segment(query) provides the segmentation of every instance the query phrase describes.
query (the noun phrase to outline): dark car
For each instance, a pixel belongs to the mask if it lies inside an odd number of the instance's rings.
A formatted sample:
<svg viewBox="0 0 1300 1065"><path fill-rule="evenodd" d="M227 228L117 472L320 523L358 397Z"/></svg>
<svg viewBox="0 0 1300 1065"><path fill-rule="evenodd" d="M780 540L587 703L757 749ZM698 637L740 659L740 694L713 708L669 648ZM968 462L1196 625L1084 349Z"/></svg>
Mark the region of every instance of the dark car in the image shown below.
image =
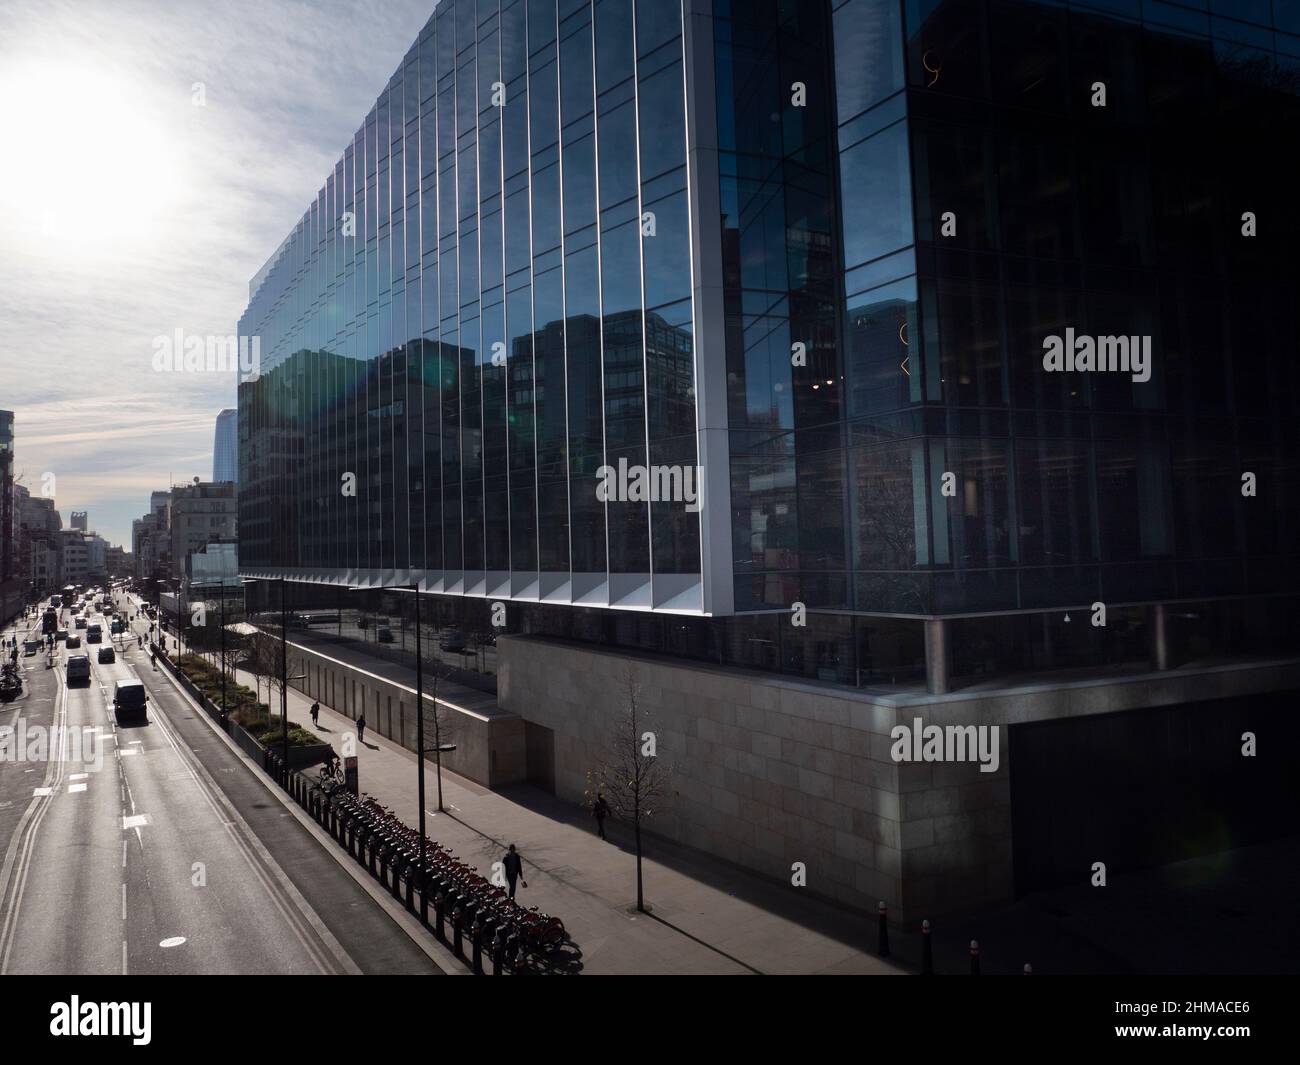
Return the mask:
<svg viewBox="0 0 1300 1065"><path fill-rule="evenodd" d="M70 649L81 647L81 639L79 636L71 634L66 637L65 643L65 647Z"/></svg>
<svg viewBox="0 0 1300 1065"><path fill-rule="evenodd" d="M465 650L465 636L464 632L458 629L451 629L440 638L439 642L439 646L441 650L449 652L459 652Z"/></svg>
<svg viewBox="0 0 1300 1065"><path fill-rule="evenodd" d="M393 632L390 628L384 627L378 629L377 636L377 642L390 643L394 642Z"/></svg>
<svg viewBox="0 0 1300 1065"><path fill-rule="evenodd" d="M115 663L115 649L111 646L102 646L98 652L98 664Z"/></svg>
<svg viewBox="0 0 1300 1065"><path fill-rule="evenodd" d="M139 680L133 681L120 681L116 683L113 698L113 707L118 725L134 721L147 723L147 695L143 684Z"/></svg>

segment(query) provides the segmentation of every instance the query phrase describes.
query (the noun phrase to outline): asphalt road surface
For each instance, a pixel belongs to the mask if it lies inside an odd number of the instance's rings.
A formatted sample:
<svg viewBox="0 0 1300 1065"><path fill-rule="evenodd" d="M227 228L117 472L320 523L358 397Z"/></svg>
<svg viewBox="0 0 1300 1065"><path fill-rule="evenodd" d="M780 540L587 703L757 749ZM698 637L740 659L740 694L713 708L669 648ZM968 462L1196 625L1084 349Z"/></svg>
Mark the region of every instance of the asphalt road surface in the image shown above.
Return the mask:
<svg viewBox="0 0 1300 1065"><path fill-rule="evenodd" d="M0 974L248 974L437 973L432 961L301 824L290 815L257 777L127 635L110 642L106 620L104 641L72 651L58 650L55 668L46 668L45 654L23 658L25 691L16 702L0 705L0 726L17 727L0 766ZM115 682L139 678L149 691L147 725L118 725L110 707ZM66 659L83 652L91 658L91 683L68 686ZM96 654L102 646L115 646L116 662L99 663ZM35 726L51 729L44 752L35 744Z"/></svg>

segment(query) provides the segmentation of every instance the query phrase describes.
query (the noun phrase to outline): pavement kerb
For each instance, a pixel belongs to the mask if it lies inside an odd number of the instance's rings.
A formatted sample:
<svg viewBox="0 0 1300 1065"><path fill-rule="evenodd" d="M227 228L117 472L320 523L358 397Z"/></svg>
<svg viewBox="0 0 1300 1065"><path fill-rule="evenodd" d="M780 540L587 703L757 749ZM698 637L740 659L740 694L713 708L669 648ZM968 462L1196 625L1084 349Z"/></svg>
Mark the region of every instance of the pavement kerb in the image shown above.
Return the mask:
<svg viewBox="0 0 1300 1065"><path fill-rule="evenodd" d="M170 670L163 667L160 671L176 691L199 711L199 716L227 747L263 781L267 789L317 841L322 847L402 929L412 940L446 975L461 976L473 975L467 967L457 964L425 928L353 862L346 859L337 842L333 840L291 800L289 796L212 720L210 716L178 682Z"/></svg>

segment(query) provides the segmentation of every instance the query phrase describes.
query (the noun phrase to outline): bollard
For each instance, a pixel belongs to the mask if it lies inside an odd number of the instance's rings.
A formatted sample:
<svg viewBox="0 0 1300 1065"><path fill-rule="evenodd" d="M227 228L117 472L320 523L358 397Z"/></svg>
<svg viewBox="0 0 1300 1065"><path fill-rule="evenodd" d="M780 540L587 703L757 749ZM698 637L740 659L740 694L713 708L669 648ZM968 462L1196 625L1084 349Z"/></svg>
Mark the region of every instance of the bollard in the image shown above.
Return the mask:
<svg viewBox="0 0 1300 1065"><path fill-rule="evenodd" d="M368 833L364 842L368 851L368 870L372 876L376 876L376 852L374 836Z"/></svg>
<svg viewBox="0 0 1300 1065"><path fill-rule="evenodd" d="M887 907L885 901L880 901L878 905L878 955L883 958L890 956L890 950L888 936Z"/></svg>
<svg viewBox="0 0 1300 1065"><path fill-rule="evenodd" d="M505 944L505 937L502 925L498 925L494 932L491 946L492 968L492 975L499 976L502 972L502 963Z"/></svg>
<svg viewBox="0 0 1300 1065"><path fill-rule="evenodd" d="M922 975L933 976L933 968L931 934L931 926L929 920L923 920L921 929L922 935Z"/></svg>
<svg viewBox="0 0 1300 1065"><path fill-rule="evenodd" d="M441 941L445 942L445 931L444 920L445 916L444 907L445 893L439 889L435 894L434 898L435 912L435 935Z"/></svg>
<svg viewBox="0 0 1300 1065"><path fill-rule="evenodd" d="M459 958L463 958L462 943L463 933L462 924L463 910L459 895L457 896L452 909L451 918L453 937L453 953Z"/></svg>
<svg viewBox="0 0 1300 1065"><path fill-rule="evenodd" d="M415 889L415 870L413 862L407 861L405 867L406 886L405 901L405 905L408 912L415 913L414 895Z"/></svg>
<svg viewBox="0 0 1300 1065"><path fill-rule="evenodd" d="M420 907L419 912L421 924L426 928L429 926L428 913L428 899L427 872L422 870L419 874L419 885Z"/></svg>
<svg viewBox="0 0 1300 1065"><path fill-rule="evenodd" d="M1023 975L1032 975L1033 973L1032 965L1026 962L1023 968Z"/></svg>
<svg viewBox="0 0 1300 1065"><path fill-rule="evenodd" d="M977 940L972 939L970 945L970 974L974 976L980 974L980 954L978 942Z"/></svg>
<svg viewBox="0 0 1300 1065"><path fill-rule="evenodd" d="M482 956L484 926L481 916L476 916L471 930L472 954L472 971L477 975L483 975Z"/></svg>

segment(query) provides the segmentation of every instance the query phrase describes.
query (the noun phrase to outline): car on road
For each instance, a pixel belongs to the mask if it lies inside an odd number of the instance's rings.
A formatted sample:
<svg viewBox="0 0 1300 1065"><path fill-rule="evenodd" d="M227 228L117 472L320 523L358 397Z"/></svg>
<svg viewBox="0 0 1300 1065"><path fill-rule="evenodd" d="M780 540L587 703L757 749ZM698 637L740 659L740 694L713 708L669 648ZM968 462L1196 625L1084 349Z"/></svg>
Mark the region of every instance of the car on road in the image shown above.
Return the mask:
<svg viewBox="0 0 1300 1065"><path fill-rule="evenodd" d="M394 643L394 637L391 628L384 627L377 630L377 641L383 643Z"/></svg>
<svg viewBox="0 0 1300 1065"><path fill-rule="evenodd" d="M87 632L87 643L93 643L97 644L102 642L102 626L97 623L89 626Z"/></svg>
<svg viewBox="0 0 1300 1065"><path fill-rule="evenodd" d="M465 646L465 636L464 632L458 629L451 629L439 639L439 648L444 651L451 652L459 652L464 650Z"/></svg>
<svg viewBox="0 0 1300 1065"><path fill-rule="evenodd" d="M89 623L86 618L79 616L75 618L75 629L85 629Z"/></svg>
<svg viewBox="0 0 1300 1065"><path fill-rule="evenodd" d="M71 634L67 636L65 643L65 647L69 649L77 648L81 648L81 638L77 635Z"/></svg>
<svg viewBox="0 0 1300 1065"><path fill-rule="evenodd" d="M129 681L118 681L115 685L112 704L118 725L138 721L147 724L147 694L143 684L138 679Z"/></svg>
<svg viewBox="0 0 1300 1065"><path fill-rule="evenodd" d="M89 656L83 654L69 657L67 664L67 682L70 686L76 684L89 684L91 676Z"/></svg>
<svg viewBox="0 0 1300 1065"><path fill-rule="evenodd" d="M68 633L66 629L61 628L56 631L55 636L56 642L66 640L68 635Z"/></svg>
<svg viewBox="0 0 1300 1065"><path fill-rule="evenodd" d="M97 659L99 664L114 663L116 658L115 649L111 646L102 646L99 650Z"/></svg>
<svg viewBox="0 0 1300 1065"><path fill-rule="evenodd" d="M31 656L37 654L40 649L40 641L30 639L24 641L23 648L26 656Z"/></svg>

